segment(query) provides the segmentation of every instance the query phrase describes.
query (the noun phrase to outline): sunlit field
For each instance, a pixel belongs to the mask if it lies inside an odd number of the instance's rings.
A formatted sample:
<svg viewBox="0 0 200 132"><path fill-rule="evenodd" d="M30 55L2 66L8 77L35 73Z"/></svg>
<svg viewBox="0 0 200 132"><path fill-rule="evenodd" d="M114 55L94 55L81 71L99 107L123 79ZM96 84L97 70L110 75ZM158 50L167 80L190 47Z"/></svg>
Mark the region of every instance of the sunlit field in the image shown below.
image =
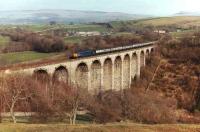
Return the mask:
<svg viewBox="0 0 200 132"><path fill-rule="evenodd" d="M133 132L131 131L138 132L183 132L195 132L200 131L200 126L198 125L147 125L130 123L126 123L118 124L119 123L115 124L97 125L80 125L72 126L64 124L0 124L0 132L55 132L59 131L74 132L123 132L121 131L128 132Z"/></svg>

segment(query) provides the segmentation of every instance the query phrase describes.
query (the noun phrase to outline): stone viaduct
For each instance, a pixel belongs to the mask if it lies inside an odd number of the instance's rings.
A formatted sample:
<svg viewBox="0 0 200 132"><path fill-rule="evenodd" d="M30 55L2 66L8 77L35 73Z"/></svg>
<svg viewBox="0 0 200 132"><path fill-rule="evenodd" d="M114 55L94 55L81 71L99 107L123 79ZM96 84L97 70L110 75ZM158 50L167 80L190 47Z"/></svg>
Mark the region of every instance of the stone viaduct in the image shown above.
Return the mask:
<svg viewBox="0 0 200 132"><path fill-rule="evenodd" d="M63 81L71 85L78 87L84 88L95 94L96 94L102 91L113 90L118 91L130 87L131 80L140 77L140 69L145 66L146 58L148 56L154 51L155 45L151 45L147 46L118 52L103 54L95 56L88 57L71 60L61 63L48 65L25 69L18 71L19 72L25 73L33 75L33 74L42 75L49 75L52 79L56 79L59 81Z"/></svg>

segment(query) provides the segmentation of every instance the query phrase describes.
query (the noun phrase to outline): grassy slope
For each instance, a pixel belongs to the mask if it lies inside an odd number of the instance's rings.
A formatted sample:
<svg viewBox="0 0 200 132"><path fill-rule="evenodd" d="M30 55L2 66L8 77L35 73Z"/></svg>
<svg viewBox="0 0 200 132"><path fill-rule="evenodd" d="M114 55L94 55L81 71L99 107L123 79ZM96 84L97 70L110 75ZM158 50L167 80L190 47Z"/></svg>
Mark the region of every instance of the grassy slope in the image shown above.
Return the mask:
<svg viewBox="0 0 200 132"><path fill-rule="evenodd" d="M73 132L105 132L133 132L131 131L138 132L182 132L188 132L188 131L192 132L196 131L200 131L200 125L153 125L133 124L127 124L123 123L125 124L117 124L97 125L84 125L68 126L64 124L0 124L0 132L41 132L39 131L46 132L55 132L60 131Z"/></svg>
<svg viewBox="0 0 200 132"><path fill-rule="evenodd" d="M185 26L194 25L199 25L200 23L200 17L194 17L190 16L192 17L183 16L183 17L181 16L179 17L166 17L153 19L147 20L140 22L140 24L149 25L160 26L165 25L169 25L180 24Z"/></svg>
<svg viewBox="0 0 200 132"><path fill-rule="evenodd" d="M22 62L35 60L40 59L42 59L50 57L54 55L56 55L59 53L39 53L31 51L28 51L24 52L18 52L14 53L0 54L0 61L4 63L5 64L10 64Z"/></svg>
<svg viewBox="0 0 200 132"><path fill-rule="evenodd" d="M163 17L159 18L145 19L133 21L121 22L112 22L112 26L115 26L113 27L118 28L122 26L127 24L129 26L139 26L150 25L157 26L172 25L176 25L184 27L193 26L200 26L200 17L190 16L180 16L176 17Z"/></svg>

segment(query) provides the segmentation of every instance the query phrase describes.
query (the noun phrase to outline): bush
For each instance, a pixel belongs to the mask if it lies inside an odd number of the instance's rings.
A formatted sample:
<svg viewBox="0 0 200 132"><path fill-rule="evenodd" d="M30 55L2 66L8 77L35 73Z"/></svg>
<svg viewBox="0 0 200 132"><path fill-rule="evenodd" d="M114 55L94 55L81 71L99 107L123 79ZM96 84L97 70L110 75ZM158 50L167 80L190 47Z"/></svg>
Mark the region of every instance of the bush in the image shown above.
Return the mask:
<svg viewBox="0 0 200 132"><path fill-rule="evenodd" d="M177 118L174 111L175 111L176 107L176 101L171 99L167 99L160 96L159 97L159 93L155 92L156 91L145 93L144 93L141 91L132 90L132 91L127 90L124 95L125 99L124 100L126 112L126 117L131 120L133 120L137 122L148 123L152 124L159 123L175 123L177 120Z"/></svg>
<svg viewBox="0 0 200 132"><path fill-rule="evenodd" d="M33 49L34 50L40 52L48 53L51 52L56 52L63 51L64 49L64 41L62 39L55 37L57 38L39 38L33 41L32 45Z"/></svg>
<svg viewBox="0 0 200 132"><path fill-rule="evenodd" d="M63 51L65 47L64 44L64 40L58 37L48 36L41 36L38 34L32 33L25 31L10 31L5 33L2 35L8 36L10 37L12 41L4 50L4 52L11 52L26 51L31 50L44 53L54 52L58 52Z"/></svg>
<svg viewBox="0 0 200 132"><path fill-rule="evenodd" d="M159 123L176 123L177 119L175 112L174 112L176 108L176 100L171 99L167 99L160 96L158 96L158 93L154 91L155 92L144 93L144 91L138 90L137 91L132 89L133 90L125 90L123 94L120 92L109 92L103 93L101 94L101 98L96 98L91 102L89 104L88 110L92 113L96 122L101 123L114 122L118 122L124 120L130 120L141 123L148 123L152 124Z"/></svg>
<svg viewBox="0 0 200 132"><path fill-rule="evenodd" d="M85 39L81 45L82 46L78 48L80 49L87 49L89 47L91 49L97 49L108 48L120 46L129 45L131 44L143 42L142 37L138 36L134 34L129 34L131 35L124 35L114 36L98 37L100 36L96 37L92 37Z"/></svg>
<svg viewBox="0 0 200 132"><path fill-rule="evenodd" d="M87 109L91 112L94 117L94 121L100 123L114 122L118 122L122 120L122 111L121 104L120 93L115 92L111 91L109 91L105 93L102 93L100 97L94 97L88 101Z"/></svg>

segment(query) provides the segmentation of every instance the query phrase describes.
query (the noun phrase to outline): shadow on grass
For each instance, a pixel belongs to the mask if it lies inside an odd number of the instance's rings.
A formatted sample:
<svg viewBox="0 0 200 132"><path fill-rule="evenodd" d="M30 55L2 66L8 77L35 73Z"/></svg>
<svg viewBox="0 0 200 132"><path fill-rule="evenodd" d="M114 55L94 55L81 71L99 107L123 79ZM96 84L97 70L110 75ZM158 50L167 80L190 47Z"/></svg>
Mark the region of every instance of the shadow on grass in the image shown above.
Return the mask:
<svg viewBox="0 0 200 132"><path fill-rule="evenodd" d="M70 124L69 119L70 118L65 117L61 117L57 116L44 118L34 116L30 117L24 116L20 116L16 117L17 119L17 123L32 124L39 124L43 123L48 124L56 124L60 123L64 124L62 123ZM83 115L77 115L77 119L76 122L78 124L91 124L93 121L93 117L91 115L87 114ZM13 122L11 117L6 117L2 118L2 123L11 123Z"/></svg>

